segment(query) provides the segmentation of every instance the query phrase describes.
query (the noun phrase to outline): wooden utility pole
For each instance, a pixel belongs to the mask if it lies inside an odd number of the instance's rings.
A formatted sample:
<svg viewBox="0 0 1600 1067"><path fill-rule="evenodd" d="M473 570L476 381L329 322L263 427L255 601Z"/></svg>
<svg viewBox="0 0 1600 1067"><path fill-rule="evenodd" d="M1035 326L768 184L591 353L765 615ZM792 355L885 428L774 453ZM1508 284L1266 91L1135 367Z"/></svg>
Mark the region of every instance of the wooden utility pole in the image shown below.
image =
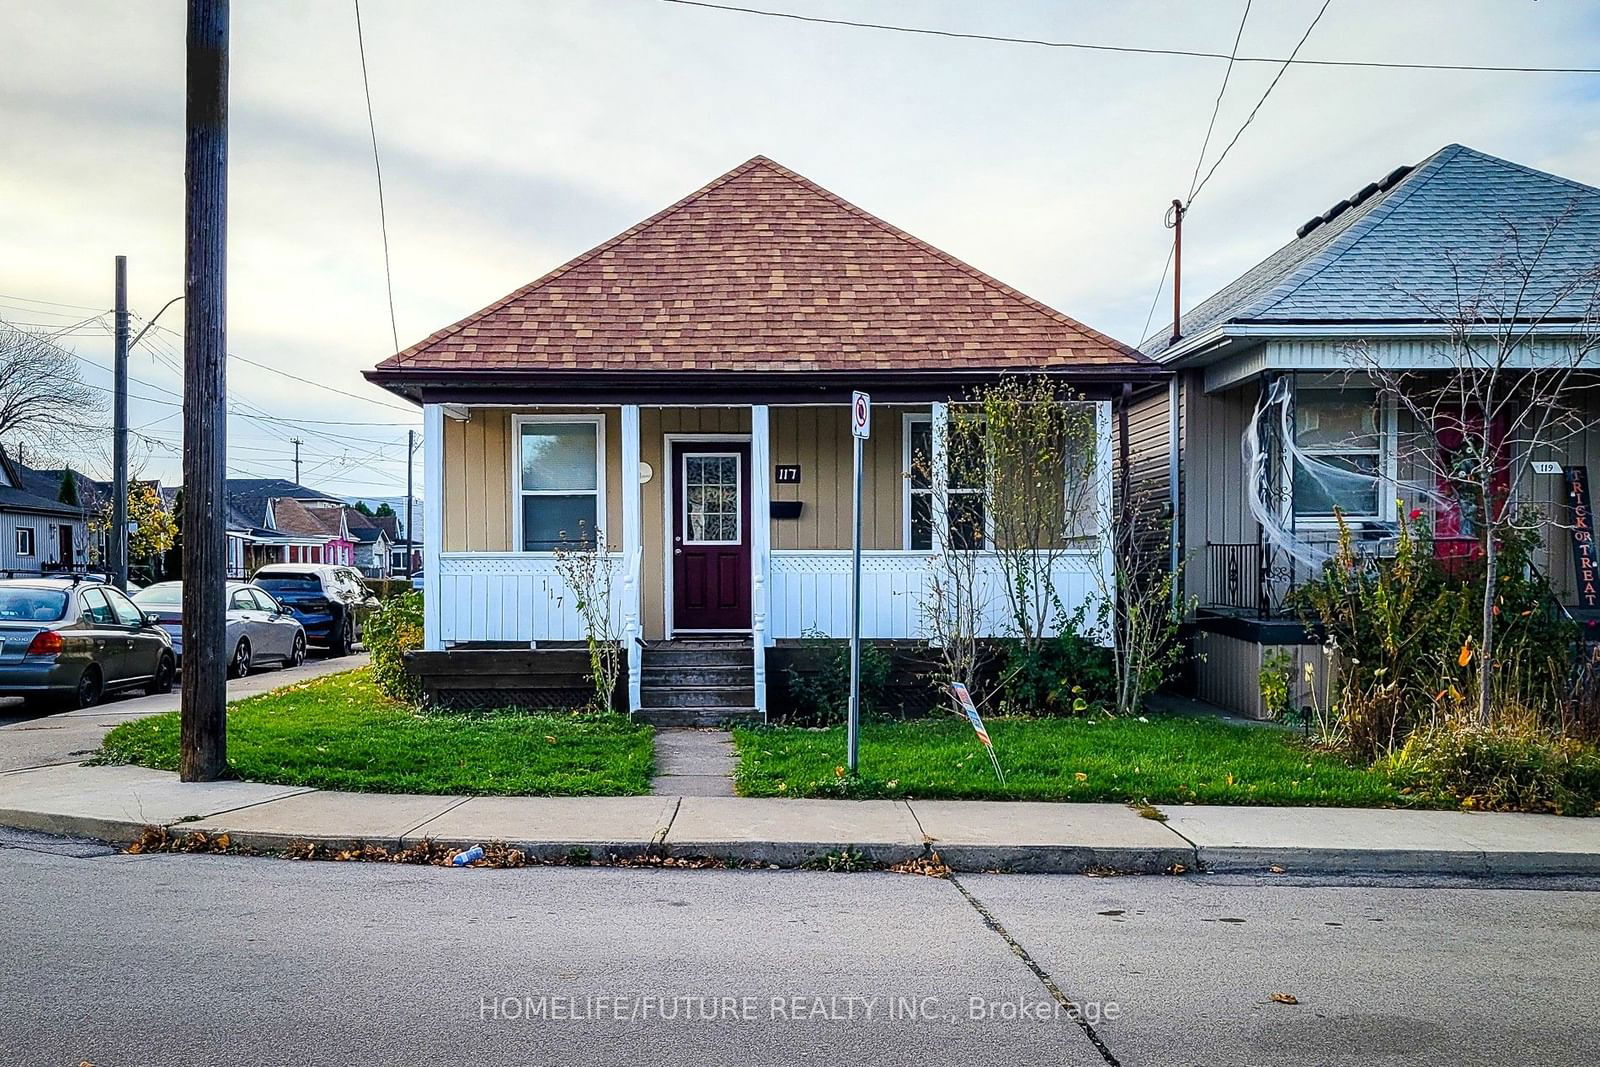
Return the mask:
<svg viewBox="0 0 1600 1067"><path fill-rule="evenodd" d="M187 22L184 401L183 613L186 651L182 664L180 776L186 782L214 780L227 774L226 721L225 579L226 340L225 291L227 180L228 0L189 0Z"/></svg>
<svg viewBox="0 0 1600 1067"><path fill-rule="evenodd" d="M293 445L294 451L294 484L299 485L301 464L300 447L303 442L301 438L295 437L289 442Z"/></svg>
<svg viewBox="0 0 1600 1067"><path fill-rule="evenodd" d="M115 258L113 404L114 439L113 444L113 511L110 535L110 565L112 581L118 589L126 590L128 579L128 523L127 508L128 486L128 387L129 321L127 295L126 257L118 254Z"/></svg>

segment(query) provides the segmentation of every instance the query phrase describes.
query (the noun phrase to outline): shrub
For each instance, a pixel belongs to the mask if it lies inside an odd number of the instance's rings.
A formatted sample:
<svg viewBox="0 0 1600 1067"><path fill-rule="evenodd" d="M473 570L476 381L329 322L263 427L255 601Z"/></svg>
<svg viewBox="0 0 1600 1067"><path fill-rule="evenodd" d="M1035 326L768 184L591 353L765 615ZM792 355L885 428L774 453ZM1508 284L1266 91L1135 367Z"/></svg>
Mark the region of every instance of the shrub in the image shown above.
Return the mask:
<svg viewBox="0 0 1600 1067"><path fill-rule="evenodd" d="M1600 807L1600 754L1594 747L1569 739L1554 739L1539 732L1512 726L1484 726L1455 723L1415 731L1397 751L1379 763L1400 787L1430 804L1454 803L1464 807L1498 811L1547 812L1570 815L1594 815Z"/></svg>
<svg viewBox="0 0 1600 1067"><path fill-rule="evenodd" d="M1322 627L1339 664L1339 689L1326 740L1345 745L1369 759L1395 750L1416 730L1435 727L1477 703L1476 636L1480 626L1484 562L1470 557L1436 558L1430 529L1416 517L1399 525L1392 558L1371 558L1356 551L1342 522L1340 546L1319 577L1298 589L1295 602L1305 616ZM1501 545L1495 603L1496 636L1491 707L1493 721L1500 722L1513 710L1532 709L1547 730L1559 729L1562 710L1571 699L1572 653L1578 628L1557 614L1549 585L1529 564L1538 536L1507 530Z"/></svg>
<svg viewBox="0 0 1600 1067"><path fill-rule="evenodd" d="M843 722L848 712L850 675L848 643L835 640L820 631L808 629L803 633L808 668L785 667L789 691L795 709L792 719L796 724L824 726ZM861 698L863 715L883 710L892 666L889 656L870 642L861 643Z"/></svg>
<svg viewBox="0 0 1600 1067"><path fill-rule="evenodd" d="M421 648L423 644L423 596L420 591L412 590L384 600L368 619L363 629L363 639L371 654L373 677L376 684L389 697L415 704L420 702L422 695L421 681L407 670L403 657L405 652Z"/></svg>
<svg viewBox="0 0 1600 1067"><path fill-rule="evenodd" d="M1093 705L1115 704L1118 680L1111 651L1100 646L1082 632L1086 611L1082 609L1059 622L1056 635L1042 638L1031 646L1021 641L1008 643L1002 675L1000 713L1016 715L1072 715L1089 711Z"/></svg>

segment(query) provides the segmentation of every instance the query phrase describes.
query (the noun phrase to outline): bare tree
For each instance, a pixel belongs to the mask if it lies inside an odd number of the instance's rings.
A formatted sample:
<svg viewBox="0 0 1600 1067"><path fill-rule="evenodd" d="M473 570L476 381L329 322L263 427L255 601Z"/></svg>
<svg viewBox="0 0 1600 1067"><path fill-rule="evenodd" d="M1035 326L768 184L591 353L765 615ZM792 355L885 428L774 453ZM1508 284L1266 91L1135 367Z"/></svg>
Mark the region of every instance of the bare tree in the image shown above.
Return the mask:
<svg viewBox="0 0 1600 1067"><path fill-rule="evenodd" d="M1095 465L1096 423L1094 408L1066 388L1042 377L1004 379L979 391L972 404L951 405L952 457L977 470L977 479L987 485L982 523L1010 614L1010 624L1025 654L1032 655L1052 632L1064 623L1067 613L1055 588L1062 559L1096 534L1100 495Z"/></svg>
<svg viewBox="0 0 1600 1067"><path fill-rule="evenodd" d="M1551 258L1552 243L1570 216L1570 211L1528 232L1507 222L1503 250L1485 267L1446 257L1453 281L1448 302L1412 293L1444 326L1436 371L1396 371L1366 344L1350 347L1351 361L1405 417L1401 458L1432 486L1416 488L1455 520L1453 533L1483 564L1480 630L1461 658L1477 657L1477 718L1488 724L1494 699L1499 549L1506 538L1552 520L1519 506L1540 453L1558 452L1586 427L1584 407L1600 380L1600 256L1576 267Z"/></svg>
<svg viewBox="0 0 1600 1067"><path fill-rule="evenodd" d="M99 406L96 393L81 381L76 356L57 344L48 333L37 332L0 322L0 440L17 441L47 448L65 443L73 436L96 425L92 417Z"/></svg>

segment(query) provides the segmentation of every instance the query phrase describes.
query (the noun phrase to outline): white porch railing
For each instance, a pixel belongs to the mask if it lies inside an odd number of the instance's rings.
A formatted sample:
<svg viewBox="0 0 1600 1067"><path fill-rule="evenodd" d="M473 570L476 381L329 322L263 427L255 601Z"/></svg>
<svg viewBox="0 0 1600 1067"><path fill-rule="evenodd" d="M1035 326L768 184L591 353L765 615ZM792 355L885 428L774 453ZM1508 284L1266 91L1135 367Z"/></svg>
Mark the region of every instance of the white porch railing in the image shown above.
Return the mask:
<svg viewBox="0 0 1600 1067"><path fill-rule="evenodd" d="M519 642L585 640L585 630L572 592L557 571L553 554L504 553L446 553L439 556L439 602L441 639L446 645L471 641ZM611 608L614 632L621 633L625 576L624 555L614 552L609 554L613 564Z"/></svg>
<svg viewBox="0 0 1600 1067"><path fill-rule="evenodd" d="M816 630L834 638L849 636L851 554L847 551L775 551L771 554L770 625L774 638L796 638ZM879 551L862 553L862 636L869 638L927 638L926 602L937 559L928 552ZM1105 563L1098 547L1063 553L1054 563L1052 581L1055 592L1068 613L1083 605L1091 605L1089 625L1095 624L1093 605L1101 594L1096 572ZM1015 632L997 556L986 552L977 560L975 600L982 608L981 636L1002 637Z"/></svg>

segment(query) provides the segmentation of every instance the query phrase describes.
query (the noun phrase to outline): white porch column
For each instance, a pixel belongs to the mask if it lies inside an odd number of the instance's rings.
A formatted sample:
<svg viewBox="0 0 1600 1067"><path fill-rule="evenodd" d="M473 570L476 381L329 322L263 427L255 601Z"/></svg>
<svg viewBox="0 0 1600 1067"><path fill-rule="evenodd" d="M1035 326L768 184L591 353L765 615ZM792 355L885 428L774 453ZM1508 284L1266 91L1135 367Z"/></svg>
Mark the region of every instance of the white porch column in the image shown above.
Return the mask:
<svg viewBox="0 0 1600 1067"><path fill-rule="evenodd" d="M628 404L621 408L620 439L621 443L622 545L624 564L622 599L622 638L626 657L628 705L630 712L642 707L642 609L641 605L642 567L642 487L640 483L640 463L641 441L639 404Z"/></svg>
<svg viewBox="0 0 1600 1067"><path fill-rule="evenodd" d="M1096 438L1095 471L1097 490L1098 527L1100 531L1100 565L1102 573L1101 589L1115 596L1115 534L1113 510L1114 504L1113 480L1112 403L1108 400L1096 401ZM1115 637L1113 633L1103 635L1107 644Z"/></svg>
<svg viewBox="0 0 1600 1067"><path fill-rule="evenodd" d="M765 720L767 706L765 656L767 647L771 644L769 621L771 507L770 502L771 454L769 409L767 405L751 405L751 499L750 503L751 527L753 675L756 708Z"/></svg>
<svg viewBox="0 0 1600 1067"><path fill-rule="evenodd" d="M934 403L931 407L931 418L932 464L931 479L932 491L930 495L931 511L932 547L935 552L943 551L948 541L949 522L948 509L949 463L948 403Z"/></svg>
<svg viewBox="0 0 1600 1067"><path fill-rule="evenodd" d="M424 630L424 650L443 651L444 641L441 626L442 576L440 572L440 559L443 528L444 473L443 434L444 409L438 404L423 404L424 493L423 510Z"/></svg>

